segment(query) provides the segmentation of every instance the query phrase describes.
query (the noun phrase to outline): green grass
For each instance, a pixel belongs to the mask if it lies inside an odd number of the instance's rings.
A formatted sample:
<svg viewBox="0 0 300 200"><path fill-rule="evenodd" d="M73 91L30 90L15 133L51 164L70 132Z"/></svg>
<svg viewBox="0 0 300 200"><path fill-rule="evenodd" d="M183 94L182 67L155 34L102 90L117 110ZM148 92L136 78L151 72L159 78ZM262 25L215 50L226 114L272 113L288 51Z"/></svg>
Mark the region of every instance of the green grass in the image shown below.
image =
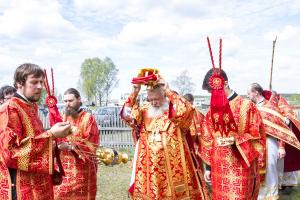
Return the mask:
<svg viewBox="0 0 300 200"><path fill-rule="evenodd" d="M97 184L98 184L97 200L129 200L127 191L129 187L130 180L132 168L132 161L127 162L129 163L112 166L99 165L98 172L98 180ZM280 196L279 200L300 200L300 186L296 187L291 190L285 190L280 192ZM132 156L129 157L132 158Z"/></svg>
<svg viewBox="0 0 300 200"><path fill-rule="evenodd" d="M291 189L285 189L284 191L280 191L280 196L279 200L300 200L300 187L298 186L299 187L295 187Z"/></svg>
<svg viewBox="0 0 300 200"><path fill-rule="evenodd" d="M125 164L116 165L112 166L106 166L102 164L98 165L97 184L98 189L97 191L97 195L96 199L107 200L129 200L127 191L129 187L130 180L132 168L132 160L134 153L134 149L118 149L118 152L127 153L129 158L129 161Z"/></svg>
<svg viewBox="0 0 300 200"><path fill-rule="evenodd" d="M124 164L117 165L111 166L99 165L98 172L98 180L97 182L98 190L96 199L103 200L129 200L127 191L129 187L130 180L132 168L132 164L130 160L128 163Z"/></svg>

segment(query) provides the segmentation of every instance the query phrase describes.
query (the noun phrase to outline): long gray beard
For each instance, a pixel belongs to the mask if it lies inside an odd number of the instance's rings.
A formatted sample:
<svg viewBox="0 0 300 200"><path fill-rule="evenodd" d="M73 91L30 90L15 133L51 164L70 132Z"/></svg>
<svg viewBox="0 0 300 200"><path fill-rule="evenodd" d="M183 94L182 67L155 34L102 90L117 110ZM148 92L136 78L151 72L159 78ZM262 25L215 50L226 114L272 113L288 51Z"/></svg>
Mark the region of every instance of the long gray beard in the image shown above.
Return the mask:
<svg viewBox="0 0 300 200"><path fill-rule="evenodd" d="M153 107L150 103L150 106L148 110L148 115L146 115L150 118L154 118L162 116L166 110L167 111L169 108L169 103L170 102L166 101L159 107Z"/></svg>

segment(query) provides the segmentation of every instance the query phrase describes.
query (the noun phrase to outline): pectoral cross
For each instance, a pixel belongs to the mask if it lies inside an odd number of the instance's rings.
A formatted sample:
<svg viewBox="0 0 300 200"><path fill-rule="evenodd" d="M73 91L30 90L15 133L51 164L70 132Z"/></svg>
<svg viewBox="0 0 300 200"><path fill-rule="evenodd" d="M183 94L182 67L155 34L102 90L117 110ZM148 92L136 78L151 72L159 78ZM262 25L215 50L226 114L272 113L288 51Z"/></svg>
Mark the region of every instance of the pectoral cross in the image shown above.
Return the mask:
<svg viewBox="0 0 300 200"><path fill-rule="evenodd" d="M67 165L69 169L71 164L69 160L66 164L67 164Z"/></svg>
<svg viewBox="0 0 300 200"><path fill-rule="evenodd" d="M148 142L155 144L157 142L161 142L161 135L159 133L159 129L157 129L153 131L152 132L149 138L150 141Z"/></svg>
<svg viewBox="0 0 300 200"><path fill-rule="evenodd" d="M159 129L157 127L155 130L151 132L148 138L149 143L149 147L155 152L159 151L162 147L161 141L162 141Z"/></svg>

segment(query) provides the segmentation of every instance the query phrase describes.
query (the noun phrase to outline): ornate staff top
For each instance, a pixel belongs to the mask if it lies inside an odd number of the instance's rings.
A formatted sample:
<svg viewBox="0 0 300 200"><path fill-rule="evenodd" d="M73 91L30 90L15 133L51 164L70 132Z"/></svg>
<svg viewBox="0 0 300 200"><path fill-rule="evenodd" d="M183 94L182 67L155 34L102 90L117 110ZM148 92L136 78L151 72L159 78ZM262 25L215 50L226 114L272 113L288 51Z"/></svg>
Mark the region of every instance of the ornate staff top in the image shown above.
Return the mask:
<svg viewBox="0 0 300 200"><path fill-rule="evenodd" d="M48 78L47 73L45 68L44 71L45 77L45 81L44 83L47 94L47 96L45 100L45 104L47 105L49 110L49 114L50 126L52 126L56 123L59 122L63 122L62 117L59 112L57 106L57 99L54 94L54 81L53 68L51 68L52 87L52 91L50 90L49 81L48 83Z"/></svg>

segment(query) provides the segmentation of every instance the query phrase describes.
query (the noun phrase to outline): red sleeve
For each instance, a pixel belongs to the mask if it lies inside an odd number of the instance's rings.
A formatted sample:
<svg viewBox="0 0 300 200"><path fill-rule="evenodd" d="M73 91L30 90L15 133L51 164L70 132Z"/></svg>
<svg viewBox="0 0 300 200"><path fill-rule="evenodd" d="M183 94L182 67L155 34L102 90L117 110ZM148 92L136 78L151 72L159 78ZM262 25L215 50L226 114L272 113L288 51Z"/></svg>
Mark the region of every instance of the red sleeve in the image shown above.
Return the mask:
<svg viewBox="0 0 300 200"><path fill-rule="evenodd" d="M0 127L1 131L0 136L0 149L2 153L2 157L7 167L18 169L23 171L43 173L47 173L52 174L53 168L53 147L52 136L46 132L39 135L39 137L36 137L37 134L33 124L31 124L31 119L23 119L19 115L17 109L8 105L6 105L1 108L0 113ZM23 120L27 120L25 123L27 127L23 127Z"/></svg>

